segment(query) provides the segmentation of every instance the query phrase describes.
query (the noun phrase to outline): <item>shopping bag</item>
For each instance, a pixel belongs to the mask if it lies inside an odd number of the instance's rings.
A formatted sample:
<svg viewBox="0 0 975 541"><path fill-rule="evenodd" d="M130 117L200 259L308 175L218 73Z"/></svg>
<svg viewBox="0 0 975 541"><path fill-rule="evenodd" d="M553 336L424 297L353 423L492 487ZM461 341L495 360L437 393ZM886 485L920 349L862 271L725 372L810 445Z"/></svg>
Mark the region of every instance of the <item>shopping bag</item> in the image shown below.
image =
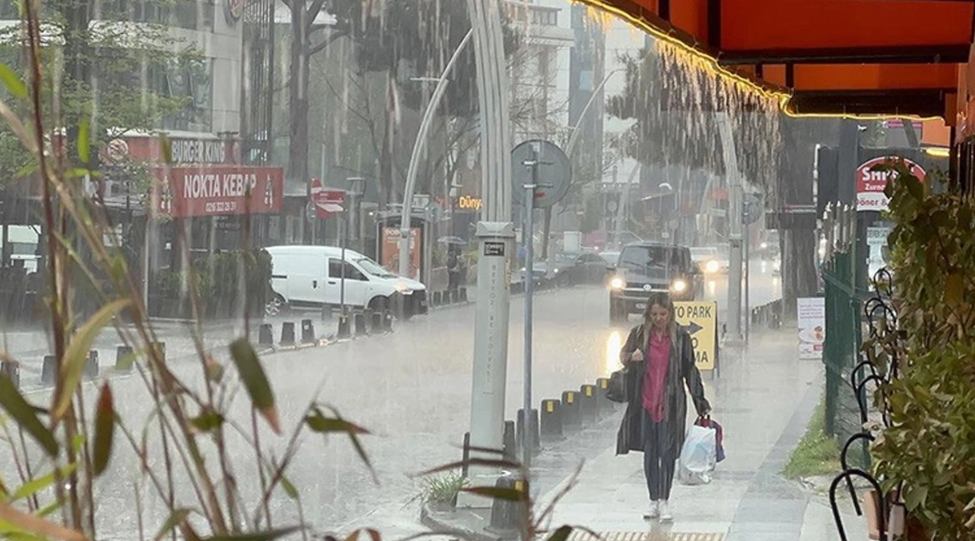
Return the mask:
<svg viewBox="0 0 975 541"><path fill-rule="evenodd" d="M723 442L723 429L721 425L709 417L711 416L699 417L695 423L695 424L702 427L714 429L716 433L716 463L722 462L726 457Z"/></svg>
<svg viewBox="0 0 975 541"><path fill-rule="evenodd" d="M689 427L679 459L678 472L678 478L681 483L688 485L698 485L707 484L711 482L716 463L716 433L714 429L700 426L695 424Z"/></svg>

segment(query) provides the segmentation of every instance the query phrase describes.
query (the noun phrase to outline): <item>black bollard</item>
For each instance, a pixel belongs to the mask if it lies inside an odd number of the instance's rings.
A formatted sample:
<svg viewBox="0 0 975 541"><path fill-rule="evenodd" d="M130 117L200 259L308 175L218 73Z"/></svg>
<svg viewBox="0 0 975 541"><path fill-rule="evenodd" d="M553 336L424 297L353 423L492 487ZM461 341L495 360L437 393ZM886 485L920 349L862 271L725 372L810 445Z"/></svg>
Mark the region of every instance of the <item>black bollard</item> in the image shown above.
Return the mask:
<svg viewBox="0 0 975 541"><path fill-rule="evenodd" d="M383 316L382 312L378 311L372 311L371 314L371 331L376 334L379 334L383 332Z"/></svg>
<svg viewBox="0 0 975 541"><path fill-rule="evenodd" d="M600 417L610 414L614 411L614 403L608 399L609 378L598 378L596 381L596 401L597 415Z"/></svg>
<svg viewBox="0 0 975 541"><path fill-rule="evenodd" d="M596 389L594 385L589 384L585 384L580 387L579 401L579 407L580 417L584 425L589 425L593 424L598 420L598 416L596 408Z"/></svg>
<svg viewBox="0 0 975 541"><path fill-rule="evenodd" d="M467 287L460 287L458 291L459 291L459 302L462 303L467 303L468 301Z"/></svg>
<svg viewBox="0 0 975 541"><path fill-rule="evenodd" d="M311 319L303 319L301 323L301 339L303 344L311 344L315 342L315 333L313 324Z"/></svg>
<svg viewBox="0 0 975 541"><path fill-rule="evenodd" d="M356 336L366 336L368 333L367 322L366 317L364 313L359 312L354 315L355 332Z"/></svg>
<svg viewBox="0 0 975 541"><path fill-rule="evenodd" d="M55 357L52 355L46 355L43 360L41 380L42 384L47 384L45 385L53 384L55 380L57 369L57 365Z"/></svg>
<svg viewBox="0 0 975 541"><path fill-rule="evenodd" d="M283 346L295 346L295 326L294 322L283 322L282 325L282 329L280 343Z"/></svg>
<svg viewBox="0 0 975 541"><path fill-rule="evenodd" d="M350 320L347 314L341 314L339 317L338 329L337 338L341 340L348 339L351 337L351 333Z"/></svg>
<svg viewBox="0 0 975 541"><path fill-rule="evenodd" d="M562 396L562 413L563 431L579 428L582 425L578 401L578 393L574 391L565 391Z"/></svg>
<svg viewBox="0 0 975 541"><path fill-rule="evenodd" d="M262 346L273 346L273 328L271 324L262 324L259 329L259 339L258 344Z"/></svg>
<svg viewBox="0 0 975 541"><path fill-rule="evenodd" d="M465 479L468 477L470 454L470 432L466 432L463 439L462 456L462 475Z"/></svg>
<svg viewBox="0 0 975 541"><path fill-rule="evenodd" d="M505 421L504 425L503 440L503 455L505 460L512 461L516 461L519 459L517 455L519 447L517 438L516 423L513 421Z"/></svg>
<svg viewBox="0 0 975 541"><path fill-rule="evenodd" d="M542 400L540 415L540 439L547 442L560 440L563 436L563 432L561 410L561 400Z"/></svg>
<svg viewBox="0 0 975 541"><path fill-rule="evenodd" d="M99 356L98 351L92 349L89 353L84 369L84 376L89 379L94 379L98 377L99 371Z"/></svg>
<svg viewBox="0 0 975 541"><path fill-rule="evenodd" d="M392 312L388 310L384 310L383 314L384 322L384 332L389 333L393 332L393 317Z"/></svg>
<svg viewBox="0 0 975 541"><path fill-rule="evenodd" d="M494 497L491 512L490 524L487 529L495 533L513 533L521 531L521 526L527 523L528 515L527 496L516 501ZM504 489L513 489L528 493L525 482L511 473L498 478L495 488Z"/></svg>
<svg viewBox="0 0 975 541"><path fill-rule="evenodd" d="M432 304L435 308L436 307L440 306L441 304L442 293L439 291L434 291L432 294L432 300L431 298Z"/></svg>
<svg viewBox="0 0 975 541"><path fill-rule="evenodd" d="M541 450L539 434L538 433L539 428L538 417L538 410L532 408L528 422L528 442L533 456L538 454ZM524 410L520 409L517 414L517 434L519 446L521 445L524 428L525 424L524 419Z"/></svg>
<svg viewBox="0 0 975 541"><path fill-rule="evenodd" d="M0 375L6 376L10 380L14 387L19 389L20 385L20 369L19 364L13 361L0 361Z"/></svg>
<svg viewBox="0 0 975 541"><path fill-rule="evenodd" d="M121 345L117 347L116 352L115 370L119 372L131 372L135 359L132 354L133 350L130 346Z"/></svg>

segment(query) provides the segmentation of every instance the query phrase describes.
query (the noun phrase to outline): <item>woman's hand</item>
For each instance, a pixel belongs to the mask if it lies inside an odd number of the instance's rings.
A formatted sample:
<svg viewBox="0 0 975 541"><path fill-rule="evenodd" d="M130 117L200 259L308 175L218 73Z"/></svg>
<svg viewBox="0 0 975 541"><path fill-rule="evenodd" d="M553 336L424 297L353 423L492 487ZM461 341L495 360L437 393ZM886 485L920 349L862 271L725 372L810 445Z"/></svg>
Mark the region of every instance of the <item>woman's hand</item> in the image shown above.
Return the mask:
<svg viewBox="0 0 975 541"><path fill-rule="evenodd" d="M630 355L630 361L636 362L645 360L643 354L641 350L637 349Z"/></svg>

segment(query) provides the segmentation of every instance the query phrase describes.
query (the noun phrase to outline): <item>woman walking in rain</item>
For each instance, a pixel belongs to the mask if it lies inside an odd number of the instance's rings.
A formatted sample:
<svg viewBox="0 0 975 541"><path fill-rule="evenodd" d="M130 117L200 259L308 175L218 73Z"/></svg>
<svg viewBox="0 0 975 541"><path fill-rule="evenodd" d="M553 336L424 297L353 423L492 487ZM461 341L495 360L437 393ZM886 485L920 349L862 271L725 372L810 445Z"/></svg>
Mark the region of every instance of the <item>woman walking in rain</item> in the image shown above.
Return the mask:
<svg viewBox="0 0 975 541"><path fill-rule="evenodd" d="M698 415L702 417L708 414L711 408L705 397L700 374L696 366L692 343L688 332L674 322L674 304L666 293L654 293L649 299L642 324L632 329L620 353L621 360L627 368L626 380L628 403L618 434L617 454L627 454L630 450L644 452L644 467L651 507L643 517L648 520L658 518L663 522L674 521L669 502L676 464L685 437L686 402L685 383Z"/></svg>

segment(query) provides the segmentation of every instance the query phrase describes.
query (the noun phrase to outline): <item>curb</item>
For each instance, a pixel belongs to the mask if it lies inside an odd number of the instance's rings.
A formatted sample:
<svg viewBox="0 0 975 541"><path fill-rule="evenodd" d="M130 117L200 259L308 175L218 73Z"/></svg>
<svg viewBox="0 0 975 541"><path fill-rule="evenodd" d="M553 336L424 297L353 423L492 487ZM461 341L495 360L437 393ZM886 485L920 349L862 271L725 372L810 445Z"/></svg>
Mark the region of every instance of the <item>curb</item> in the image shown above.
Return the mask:
<svg viewBox="0 0 975 541"><path fill-rule="evenodd" d="M468 528L460 527L450 523L447 519L443 519L436 516L443 513L431 510L428 504L424 504L421 509L420 514L420 523L430 529L433 533L437 534L441 533L449 535L453 535L471 541L507 541L515 539L519 537L516 533L507 538L496 534L491 534L485 531L475 531Z"/></svg>

